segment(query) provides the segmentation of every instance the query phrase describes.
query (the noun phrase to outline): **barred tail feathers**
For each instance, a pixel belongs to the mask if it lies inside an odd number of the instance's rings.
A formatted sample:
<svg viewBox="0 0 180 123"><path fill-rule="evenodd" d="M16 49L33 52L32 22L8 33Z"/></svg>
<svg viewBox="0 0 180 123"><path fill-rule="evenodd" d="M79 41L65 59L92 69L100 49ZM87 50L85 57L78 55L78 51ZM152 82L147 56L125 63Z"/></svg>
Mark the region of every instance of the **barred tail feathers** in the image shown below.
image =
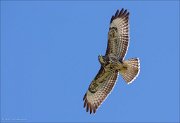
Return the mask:
<svg viewBox="0 0 180 123"><path fill-rule="evenodd" d="M129 59L123 62L124 65L123 65L125 69L119 71L119 72L122 76L123 78L127 83L128 84L132 83L136 78L138 76L140 69L140 60L137 58L133 58Z"/></svg>

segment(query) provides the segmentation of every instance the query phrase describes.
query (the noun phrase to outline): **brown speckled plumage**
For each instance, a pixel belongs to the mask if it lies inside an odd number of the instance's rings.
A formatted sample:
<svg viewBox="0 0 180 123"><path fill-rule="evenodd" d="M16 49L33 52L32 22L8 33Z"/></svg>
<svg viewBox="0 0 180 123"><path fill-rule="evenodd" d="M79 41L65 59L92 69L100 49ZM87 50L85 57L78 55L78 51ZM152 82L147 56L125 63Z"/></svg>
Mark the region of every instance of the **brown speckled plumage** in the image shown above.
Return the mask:
<svg viewBox="0 0 180 123"><path fill-rule="evenodd" d="M84 108L86 108L86 111L91 113L95 113L96 111L102 103L108 96L115 85L118 77L118 74L121 74L123 78L128 84L132 82L137 76L140 70L140 62L138 58L133 58L128 60L124 60L124 58L127 52L129 43L129 13L127 10L121 9L121 11L117 10L115 14L116 15L113 15L110 21L110 25L108 35L108 42L107 49L105 55L106 56L101 56L99 57L99 61L101 65L100 69L98 73L95 77L94 79L89 86L89 87L83 98L84 104Z"/></svg>

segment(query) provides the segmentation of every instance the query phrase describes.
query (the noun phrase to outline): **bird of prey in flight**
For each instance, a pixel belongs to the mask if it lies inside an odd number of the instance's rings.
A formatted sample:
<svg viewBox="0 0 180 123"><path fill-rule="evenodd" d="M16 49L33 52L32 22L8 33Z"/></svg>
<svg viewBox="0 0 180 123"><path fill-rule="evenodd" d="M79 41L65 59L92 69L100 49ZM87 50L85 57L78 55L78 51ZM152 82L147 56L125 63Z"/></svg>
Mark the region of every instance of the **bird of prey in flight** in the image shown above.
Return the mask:
<svg viewBox="0 0 180 123"><path fill-rule="evenodd" d="M94 114L96 111L102 103L107 97L113 88L116 82L118 75L120 74L123 78L127 84L132 83L134 79L138 76L140 69L140 62L138 58L132 58L127 60L123 60L127 52L129 44L129 13L127 10L121 9L121 11L117 10L115 14L116 15L113 15L110 21L110 25L108 35L108 42L106 52L104 56L100 55L99 54L98 59L101 65L100 70L92 81L83 99L84 103L84 108L86 108L87 113L89 110L91 115L92 111Z"/></svg>

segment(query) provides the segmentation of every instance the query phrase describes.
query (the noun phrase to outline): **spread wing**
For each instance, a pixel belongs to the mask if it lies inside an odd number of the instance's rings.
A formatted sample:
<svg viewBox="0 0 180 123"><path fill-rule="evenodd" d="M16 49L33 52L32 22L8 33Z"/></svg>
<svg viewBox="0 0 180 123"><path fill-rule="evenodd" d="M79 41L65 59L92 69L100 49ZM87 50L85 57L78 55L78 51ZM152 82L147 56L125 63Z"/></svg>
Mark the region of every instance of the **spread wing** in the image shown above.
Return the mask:
<svg viewBox="0 0 180 123"><path fill-rule="evenodd" d="M95 113L97 109L102 103L106 98L113 88L116 82L117 76L118 76L118 72L116 71L112 72L114 71L109 72L104 70L102 66L95 78L91 83L88 89L88 90L84 96L83 101L84 99L84 108L86 108L87 113L89 110L91 115L92 112Z"/></svg>
<svg viewBox="0 0 180 123"><path fill-rule="evenodd" d="M112 54L118 58L118 59L123 60L123 59L125 56L128 49L129 37L129 12L127 12L127 10L122 9L121 11L117 10L117 12L112 17L110 22L110 26L108 34L108 43L106 53L106 55L108 55Z"/></svg>

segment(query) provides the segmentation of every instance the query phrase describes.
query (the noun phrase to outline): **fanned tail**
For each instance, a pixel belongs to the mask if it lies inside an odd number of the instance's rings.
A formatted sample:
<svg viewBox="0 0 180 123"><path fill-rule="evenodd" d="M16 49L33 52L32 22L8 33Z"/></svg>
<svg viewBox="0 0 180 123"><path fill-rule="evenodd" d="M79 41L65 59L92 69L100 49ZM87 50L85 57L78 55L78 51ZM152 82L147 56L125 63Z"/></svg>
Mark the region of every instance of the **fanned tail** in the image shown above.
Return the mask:
<svg viewBox="0 0 180 123"><path fill-rule="evenodd" d="M131 58L131 59L124 61L123 62L123 69L118 72L121 74L123 78L127 83L128 84L132 83L136 78L138 76L140 69L140 60L137 58Z"/></svg>

